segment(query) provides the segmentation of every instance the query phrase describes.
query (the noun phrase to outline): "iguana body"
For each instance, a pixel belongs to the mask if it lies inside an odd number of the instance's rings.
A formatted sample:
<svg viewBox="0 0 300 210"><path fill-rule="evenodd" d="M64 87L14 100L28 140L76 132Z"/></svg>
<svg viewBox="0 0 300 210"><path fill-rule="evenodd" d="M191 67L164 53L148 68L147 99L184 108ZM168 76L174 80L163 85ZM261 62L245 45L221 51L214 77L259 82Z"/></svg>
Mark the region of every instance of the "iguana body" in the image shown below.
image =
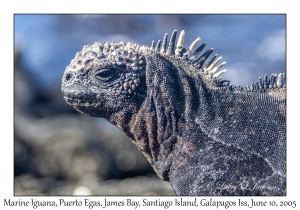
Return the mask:
<svg viewBox="0 0 300 210"><path fill-rule="evenodd" d="M62 91L67 103L71 105L80 112L95 117L103 117L121 129L136 145L143 153L151 164L159 177L169 181L177 195L286 195L286 144L285 101L286 96L285 74L272 75L252 84L251 88L229 86L229 81L222 81L219 77L225 70L217 72L225 63L217 64L221 58L216 59L216 55L206 62L213 49L208 50L200 57L198 56L206 44L201 45L198 49L194 50L200 38L196 39L187 50L183 48L184 30L180 35L175 49L176 30L174 31L167 48L167 35L165 35L162 45L158 42L154 50L154 42L151 47L141 46L131 43L97 43L84 46L82 51L77 53L75 57L67 67L62 80Z"/></svg>

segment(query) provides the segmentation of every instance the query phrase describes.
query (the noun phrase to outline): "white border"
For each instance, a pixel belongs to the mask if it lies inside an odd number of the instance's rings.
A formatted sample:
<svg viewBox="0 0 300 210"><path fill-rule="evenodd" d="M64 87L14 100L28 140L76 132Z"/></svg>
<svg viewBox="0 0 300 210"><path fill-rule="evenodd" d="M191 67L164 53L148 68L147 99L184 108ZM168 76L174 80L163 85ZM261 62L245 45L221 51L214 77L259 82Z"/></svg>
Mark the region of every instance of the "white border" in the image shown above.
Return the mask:
<svg viewBox="0 0 300 210"><path fill-rule="evenodd" d="M298 130L299 120L298 101L299 95L298 78L300 70L298 69L299 35L299 7L295 1L261 1L254 0L246 2L228 0L224 1L175 1L165 2L153 0L148 2L134 1L64 1L24 1L17 0L13 1L3 1L0 3L1 17L0 21L1 29L1 77L0 88L2 94L1 101L1 131L2 131L0 151L1 156L0 161L1 166L0 177L1 182L0 199L0 207L4 204L3 198L17 200L30 200L31 197L13 197L13 14L16 13L140 13L215 13L240 13L287 13L287 82L288 86L287 107L287 178L287 197L255 197L256 200L276 200L297 201L300 206L299 196L300 180L297 176L300 172L299 167L299 134ZM61 197L33 197L36 200L57 200ZM238 196L229 198L225 197L213 197L213 199L224 200L237 200ZM82 197L63 197L66 199L72 200L76 199L85 199ZM112 200L125 200L127 197L113 197ZM174 200L176 197L163 197L162 200ZM143 197L132 197L134 199L142 201ZM93 197L93 199L103 199L108 197ZM20 207L9 207L9 209L20 209ZM245 197L241 198L245 200L251 200L251 198ZM45 209L41 207L37 209Z"/></svg>

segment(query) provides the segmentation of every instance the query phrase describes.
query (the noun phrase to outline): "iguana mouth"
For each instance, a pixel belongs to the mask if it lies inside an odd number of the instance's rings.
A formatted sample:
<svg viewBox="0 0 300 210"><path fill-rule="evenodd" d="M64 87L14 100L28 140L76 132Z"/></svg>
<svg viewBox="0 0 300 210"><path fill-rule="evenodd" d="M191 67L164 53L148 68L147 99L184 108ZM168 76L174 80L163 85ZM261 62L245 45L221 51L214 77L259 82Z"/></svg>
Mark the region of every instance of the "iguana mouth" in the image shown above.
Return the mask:
<svg viewBox="0 0 300 210"><path fill-rule="evenodd" d="M70 105L75 106L94 107L99 106L101 101L100 101L96 98L97 94L93 92L87 93L79 93L75 94L74 92L69 93L71 92L62 91L65 101Z"/></svg>
<svg viewBox="0 0 300 210"><path fill-rule="evenodd" d="M99 106L100 104L100 102L95 99L96 100L92 100L80 99L69 98L65 96L64 97L65 101L70 105L75 106L93 107Z"/></svg>

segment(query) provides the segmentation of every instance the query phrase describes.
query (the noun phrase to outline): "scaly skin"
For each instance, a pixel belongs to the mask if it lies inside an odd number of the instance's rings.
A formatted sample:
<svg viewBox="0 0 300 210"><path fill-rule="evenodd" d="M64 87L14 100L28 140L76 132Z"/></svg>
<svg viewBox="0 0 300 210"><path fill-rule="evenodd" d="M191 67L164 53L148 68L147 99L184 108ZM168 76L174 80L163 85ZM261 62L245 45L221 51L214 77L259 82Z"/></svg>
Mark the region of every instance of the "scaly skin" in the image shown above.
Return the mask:
<svg viewBox="0 0 300 210"><path fill-rule="evenodd" d="M180 35L176 50L174 50L176 32L173 32L168 49L166 45L166 35L162 44L162 50L159 42L156 48L143 46L132 43L99 43L84 46L82 51L77 53L75 57L67 67L62 79L62 92L65 98L66 102L82 113L94 117L102 117L118 127L130 138L143 153L155 170L158 176L169 181L177 195L286 195L286 175L285 103L286 99L285 75L272 76L269 80L265 77L264 81L259 80L256 84L252 84L252 88L244 87L238 88L230 86L228 81L220 81L219 75L225 71L217 72L225 63L217 65L218 59L205 62L212 51L212 48L198 58L198 52L202 50L206 44L194 52L193 43L188 50L182 48L184 32ZM200 41L196 39L194 46Z"/></svg>

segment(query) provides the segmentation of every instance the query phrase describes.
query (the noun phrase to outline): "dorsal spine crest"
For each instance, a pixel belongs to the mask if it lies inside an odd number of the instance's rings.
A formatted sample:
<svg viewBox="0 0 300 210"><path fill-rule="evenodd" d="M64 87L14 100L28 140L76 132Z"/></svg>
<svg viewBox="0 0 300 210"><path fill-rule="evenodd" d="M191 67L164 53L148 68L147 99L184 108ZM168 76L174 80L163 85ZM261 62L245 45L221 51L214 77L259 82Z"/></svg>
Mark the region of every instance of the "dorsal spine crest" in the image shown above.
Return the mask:
<svg viewBox="0 0 300 210"><path fill-rule="evenodd" d="M185 61L193 68L198 69L199 74L208 79L212 81L217 87L224 86L229 86L230 82L229 80L221 80L221 75L227 71L226 69L220 70L227 62L222 62L221 64L217 65L223 57L221 56L216 59L217 55L216 53L211 59L207 61L207 60L210 55L215 49L211 48L205 52L200 56L199 55L208 43L204 43L195 50L196 47L201 40L201 38L199 37L193 41L188 49L183 48L185 35L185 31L183 29L181 32L178 39L177 44L176 43L176 38L177 30L174 30L172 34L168 45L167 41L168 36L167 32L163 37L162 48L160 39L154 49L154 41L152 41L151 49L155 52L165 57L174 57ZM261 78L251 84L250 87L246 86L241 89L250 90L268 89L275 88L286 88L286 80L285 73L281 73L277 76L276 74L271 74L269 81L266 74L262 82ZM176 44L176 48L174 51L175 46Z"/></svg>

